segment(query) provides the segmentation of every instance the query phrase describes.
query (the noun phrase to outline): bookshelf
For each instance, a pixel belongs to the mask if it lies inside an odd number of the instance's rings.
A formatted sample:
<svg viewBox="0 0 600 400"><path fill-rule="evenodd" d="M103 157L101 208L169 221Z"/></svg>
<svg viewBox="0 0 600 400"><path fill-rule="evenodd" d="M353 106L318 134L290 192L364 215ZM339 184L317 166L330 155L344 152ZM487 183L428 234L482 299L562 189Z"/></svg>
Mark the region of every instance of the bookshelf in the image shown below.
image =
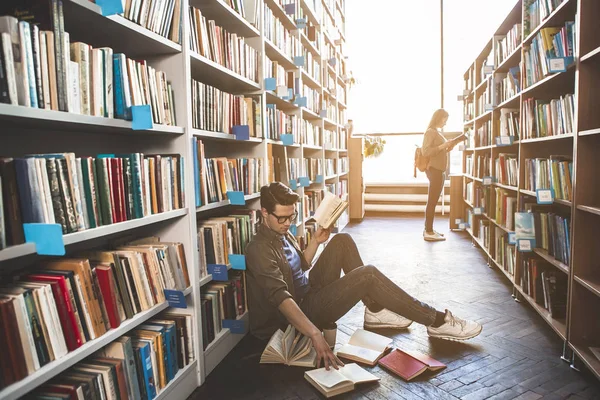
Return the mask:
<svg viewBox="0 0 600 400"><path fill-rule="evenodd" d="M464 75L464 131L472 133L465 144L463 154L463 177L464 219L471 223L467 231L486 254L490 265L496 265L513 286L513 296L531 305L564 342L563 359L576 369L583 364L600 378L600 361L591 349L600 346L600 317L595 310L600 303L600 276L593 260L599 255L594 238L600 228L597 178L600 116L592 109L599 96L594 88L599 84L600 36L594 26L600 13L600 5L593 0L544 2L548 9L531 0L522 0L517 2L493 36ZM534 212L537 245L528 253L509 243L508 235L515 233L514 212ZM548 61L535 54L547 36L554 39L555 50L565 44L572 48L573 60L566 59L560 69L551 69ZM550 205L538 205L536 189L554 189L554 199ZM489 105L476 99L493 82ZM488 131L481 129L488 117L491 122ZM542 174L547 174L551 181L544 181ZM552 290L548 299L544 296L546 290Z"/></svg>
<svg viewBox="0 0 600 400"><path fill-rule="evenodd" d="M192 316L193 360L179 370L155 398L187 398L245 335L224 327L203 350L203 294L215 278L201 269L197 231L204 220L236 213L240 208L227 199L197 203L194 143L202 142L205 159L262 159L257 188L275 178L289 185L292 178L308 177L309 186L298 185L296 190L301 198L296 234L305 244L312 232L306 221L320 191L327 189L344 198L349 199L349 168L346 121L347 87L344 28L345 2L340 0L328 5L320 0L298 0L294 1L262 0L244 2L246 16L242 15L225 0L181 0L179 41L172 41L169 36L147 28L121 15L103 16L101 7L88 0L63 0L64 31L69 33L70 43L83 42L94 48L108 47L135 60L145 60L147 66L164 73L172 91L174 124L153 123L151 128L134 129L135 121L0 103L0 116L2 149L0 158L68 151L79 157L131 153L180 155L185 203L183 207L62 235L67 257L92 249L110 249L118 240L157 236L163 241L183 243L191 284L183 293L187 309L176 309L163 302L126 320L118 327L36 370L23 379L0 389L0 398L9 400L19 398L52 379L165 310ZM246 109L256 132L247 140L237 140L229 126L203 126L200 122L204 116L201 105L208 97L197 98L196 87L205 87L252 100ZM199 10L193 17L201 16L244 43L248 63L227 66L198 47L198 32L189 13L190 8ZM28 268L47 257L36 254L36 244L24 243L0 248L0 279ZM280 22L277 33L288 37L291 46L282 49L280 41L267 38L267 28L274 18ZM244 194L245 208L259 209L259 194L253 190ZM340 232L349 220L347 212L339 220L334 231ZM248 331L248 310L236 317ZM291 176L290 159L299 159L295 177ZM269 112L276 109L283 125L275 124ZM267 88L267 78L277 78L277 90ZM295 136L289 145L282 140L283 132ZM223 106L211 118L218 120L227 109ZM275 166L272 157L278 157L283 165Z"/></svg>

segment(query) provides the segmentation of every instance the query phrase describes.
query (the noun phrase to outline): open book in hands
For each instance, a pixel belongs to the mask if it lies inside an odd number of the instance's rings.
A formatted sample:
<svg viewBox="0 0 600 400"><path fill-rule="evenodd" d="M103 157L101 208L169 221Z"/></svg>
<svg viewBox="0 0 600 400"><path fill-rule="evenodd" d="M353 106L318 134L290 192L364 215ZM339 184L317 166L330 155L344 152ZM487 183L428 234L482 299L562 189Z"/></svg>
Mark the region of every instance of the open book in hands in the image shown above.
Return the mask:
<svg viewBox="0 0 600 400"><path fill-rule="evenodd" d="M348 343L340 348L336 353L338 357L342 357L354 361L374 366L381 357L390 349L393 342L390 338L368 331L361 329L357 329L350 339Z"/></svg>
<svg viewBox="0 0 600 400"><path fill-rule="evenodd" d="M273 334L261 356L260 363L279 363L292 366L316 367L317 354L313 346L310 338L299 333L292 325L288 325L286 331L279 330Z"/></svg>
<svg viewBox="0 0 600 400"><path fill-rule="evenodd" d="M319 225L325 229L330 229L348 206L348 202L341 199L325 189L324 196L313 216L307 220L307 222L316 221Z"/></svg>
<svg viewBox="0 0 600 400"><path fill-rule="evenodd" d="M305 372L304 376L309 382L327 398L351 391L355 388L355 384L366 382L380 381L380 378L365 370L355 363L351 363L337 369L331 368L327 370L324 368L317 369Z"/></svg>

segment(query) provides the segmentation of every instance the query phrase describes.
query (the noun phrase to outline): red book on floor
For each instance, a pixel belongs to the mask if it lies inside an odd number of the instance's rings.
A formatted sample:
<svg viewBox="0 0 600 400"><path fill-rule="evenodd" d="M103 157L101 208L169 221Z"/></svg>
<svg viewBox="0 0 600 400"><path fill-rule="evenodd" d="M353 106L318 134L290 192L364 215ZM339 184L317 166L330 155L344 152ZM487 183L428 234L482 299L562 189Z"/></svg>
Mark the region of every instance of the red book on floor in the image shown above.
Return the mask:
<svg viewBox="0 0 600 400"><path fill-rule="evenodd" d="M433 371L437 371L446 367L446 365L428 356L415 351L402 350L398 349L394 349L393 351L379 360L378 364L406 380L409 381L427 370Z"/></svg>

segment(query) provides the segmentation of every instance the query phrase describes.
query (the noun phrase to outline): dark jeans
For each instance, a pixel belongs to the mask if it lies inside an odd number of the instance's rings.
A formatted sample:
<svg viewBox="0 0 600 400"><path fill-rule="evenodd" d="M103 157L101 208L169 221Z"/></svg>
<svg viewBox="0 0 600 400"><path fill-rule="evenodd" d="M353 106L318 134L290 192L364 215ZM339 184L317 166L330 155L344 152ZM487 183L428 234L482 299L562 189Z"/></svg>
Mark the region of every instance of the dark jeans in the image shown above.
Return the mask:
<svg viewBox="0 0 600 400"><path fill-rule="evenodd" d="M425 215L425 228L426 232L433 232L433 222L435 214L435 209L442 191L445 179L445 172L432 168L426 169L426 174L429 180L428 197Z"/></svg>
<svg viewBox="0 0 600 400"><path fill-rule="evenodd" d="M408 294L389 279L375 267L371 265L364 265L355 243L349 234L340 233L330 241L319 258L316 264L310 271L309 278L311 287L309 291L301 302L300 307L312 322L320 329L330 326L345 314L361 300L372 311L376 312L384 308L424 325L428 326L434 323L437 311L432 307L414 298ZM342 269L345 275L340 277Z"/></svg>

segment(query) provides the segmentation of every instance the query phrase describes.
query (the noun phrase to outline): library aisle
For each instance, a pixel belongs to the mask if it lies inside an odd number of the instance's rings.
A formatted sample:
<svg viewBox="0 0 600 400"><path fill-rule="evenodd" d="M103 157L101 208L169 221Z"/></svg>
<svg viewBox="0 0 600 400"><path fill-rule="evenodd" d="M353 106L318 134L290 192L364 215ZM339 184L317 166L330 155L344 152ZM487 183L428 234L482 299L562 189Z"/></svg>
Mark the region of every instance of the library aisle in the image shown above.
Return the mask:
<svg viewBox="0 0 600 400"><path fill-rule="evenodd" d="M432 376L426 374L408 383L377 367L367 369L382 379L378 384L366 385L338 398L367 399L566 399L600 399L600 384L586 369L576 372L560 359L563 343L542 318L526 303L514 302L507 279L497 268L489 268L481 252L475 249L468 234L447 232L448 220L436 216L436 228L446 234L447 242L432 243L424 242L421 236L423 218L379 218L369 217L359 224L351 224L343 231L353 235L365 262L374 264L410 294L438 308L447 307L461 317L475 319L483 324L483 332L477 338L461 343L429 339L423 326L413 324L405 331L377 331L394 339L396 345L426 353L447 364L448 368ZM248 335L207 378L204 384L191 395L190 400L227 399L314 399L321 397L303 377L304 368L257 364L264 346L256 342ZM352 332L363 325L364 306L360 303L338 323L337 341L345 343Z"/></svg>

